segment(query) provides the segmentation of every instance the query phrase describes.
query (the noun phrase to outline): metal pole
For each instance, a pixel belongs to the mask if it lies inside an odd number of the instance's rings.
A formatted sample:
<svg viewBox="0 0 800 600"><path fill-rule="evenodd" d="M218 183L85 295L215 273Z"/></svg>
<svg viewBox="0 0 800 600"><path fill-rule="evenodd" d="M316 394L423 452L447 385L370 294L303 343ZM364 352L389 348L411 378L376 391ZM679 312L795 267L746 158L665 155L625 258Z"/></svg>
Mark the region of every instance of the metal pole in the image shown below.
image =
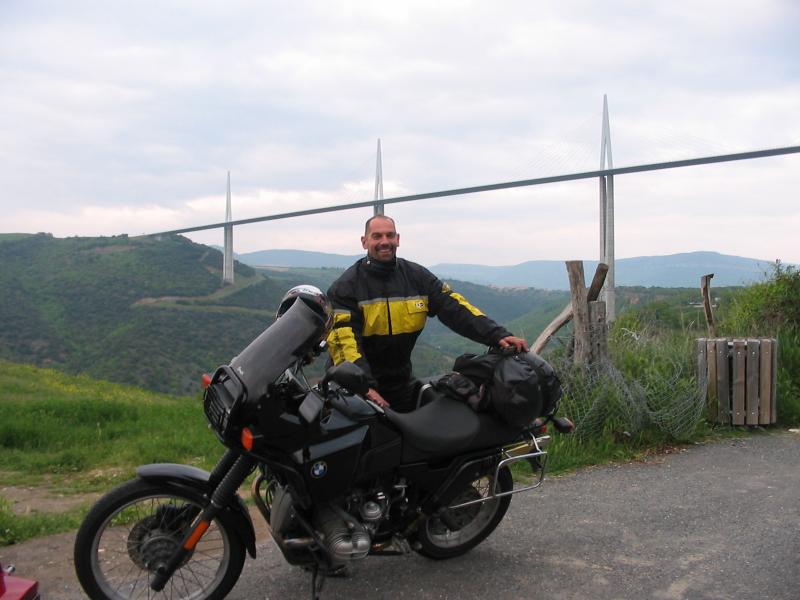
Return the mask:
<svg viewBox="0 0 800 600"><path fill-rule="evenodd" d="M376 173L375 184L375 192L374 196L375 200L384 200L382 170L381 145L380 138L378 138L377 143ZM384 215L384 205L381 201L374 204L374 215Z"/></svg>
<svg viewBox="0 0 800 600"><path fill-rule="evenodd" d="M606 304L606 319L609 324L615 320L615 290L614 219L614 193L613 174L600 177L600 227L601 231L600 248L600 261L609 265L602 297ZM609 169L613 171L613 164L607 96L603 96L603 110L600 166L601 170Z"/></svg>
<svg viewBox="0 0 800 600"><path fill-rule="evenodd" d="M222 279L223 283L234 284L233 247L233 227L231 223L232 218L231 201L230 172L228 170L227 181L226 212L225 217L226 224L224 228L224 241L223 268Z"/></svg>

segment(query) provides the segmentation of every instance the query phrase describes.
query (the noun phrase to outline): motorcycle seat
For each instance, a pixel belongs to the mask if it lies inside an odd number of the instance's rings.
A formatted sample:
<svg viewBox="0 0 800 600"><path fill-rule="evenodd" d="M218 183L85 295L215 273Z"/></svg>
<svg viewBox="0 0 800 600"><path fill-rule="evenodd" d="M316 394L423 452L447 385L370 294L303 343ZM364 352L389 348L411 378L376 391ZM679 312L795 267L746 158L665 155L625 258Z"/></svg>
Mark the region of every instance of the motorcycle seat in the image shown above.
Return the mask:
<svg viewBox="0 0 800 600"><path fill-rule="evenodd" d="M386 416L403 434L403 458L404 462L454 454L468 447L479 432L481 424L478 414L465 404L446 397L440 397L410 413L399 413L387 408Z"/></svg>

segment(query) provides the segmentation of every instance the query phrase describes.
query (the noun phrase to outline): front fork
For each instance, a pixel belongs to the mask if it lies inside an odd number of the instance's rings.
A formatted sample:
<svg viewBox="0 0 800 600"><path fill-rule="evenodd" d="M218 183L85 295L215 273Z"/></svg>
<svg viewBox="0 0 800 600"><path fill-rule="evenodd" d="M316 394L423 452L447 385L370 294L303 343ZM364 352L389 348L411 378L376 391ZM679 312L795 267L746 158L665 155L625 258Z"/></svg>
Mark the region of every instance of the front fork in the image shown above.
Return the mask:
<svg viewBox="0 0 800 600"><path fill-rule="evenodd" d="M150 583L150 587L155 591L161 591L179 566L194 550L197 544L213 521L232 501L238 489L255 467L256 461L248 455L238 455L233 451L228 451L217 466L209 479L212 484L218 482L213 492L209 503L195 519L183 539L179 547L169 560L156 566L155 574Z"/></svg>

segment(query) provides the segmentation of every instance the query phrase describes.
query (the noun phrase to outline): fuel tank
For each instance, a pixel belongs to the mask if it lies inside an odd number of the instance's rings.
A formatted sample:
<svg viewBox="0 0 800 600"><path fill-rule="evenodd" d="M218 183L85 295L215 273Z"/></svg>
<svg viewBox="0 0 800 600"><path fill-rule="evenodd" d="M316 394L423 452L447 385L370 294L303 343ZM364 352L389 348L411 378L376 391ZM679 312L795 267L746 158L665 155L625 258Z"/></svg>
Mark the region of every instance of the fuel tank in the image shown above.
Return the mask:
<svg viewBox="0 0 800 600"><path fill-rule="evenodd" d="M400 464L402 444L399 433L382 422L374 412L367 410L369 406L357 397L351 397L349 404L356 407L360 401L367 409L358 408L347 415L333 406L320 421L318 430L302 446L295 449L291 455L303 477L312 496L319 501L332 499L344 493L355 483L394 468Z"/></svg>

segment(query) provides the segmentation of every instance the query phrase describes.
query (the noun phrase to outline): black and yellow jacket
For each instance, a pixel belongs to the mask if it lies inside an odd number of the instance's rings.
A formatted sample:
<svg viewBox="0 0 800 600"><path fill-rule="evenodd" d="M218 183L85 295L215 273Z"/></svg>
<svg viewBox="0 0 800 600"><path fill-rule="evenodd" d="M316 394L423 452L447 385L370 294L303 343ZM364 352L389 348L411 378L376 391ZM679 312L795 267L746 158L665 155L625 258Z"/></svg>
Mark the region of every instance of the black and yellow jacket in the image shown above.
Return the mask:
<svg viewBox="0 0 800 600"><path fill-rule="evenodd" d="M372 387L379 389L382 384L407 380L411 375L411 352L428 316L437 316L444 324L457 333L481 344L494 345L502 338L511 334L480 311L421 265L399 258L389 266L365 257L349 268L328 290L328 296L334 307L334 325L328 337L328 348L334 364L347 360L355 363L367 372Z"/></svg>

